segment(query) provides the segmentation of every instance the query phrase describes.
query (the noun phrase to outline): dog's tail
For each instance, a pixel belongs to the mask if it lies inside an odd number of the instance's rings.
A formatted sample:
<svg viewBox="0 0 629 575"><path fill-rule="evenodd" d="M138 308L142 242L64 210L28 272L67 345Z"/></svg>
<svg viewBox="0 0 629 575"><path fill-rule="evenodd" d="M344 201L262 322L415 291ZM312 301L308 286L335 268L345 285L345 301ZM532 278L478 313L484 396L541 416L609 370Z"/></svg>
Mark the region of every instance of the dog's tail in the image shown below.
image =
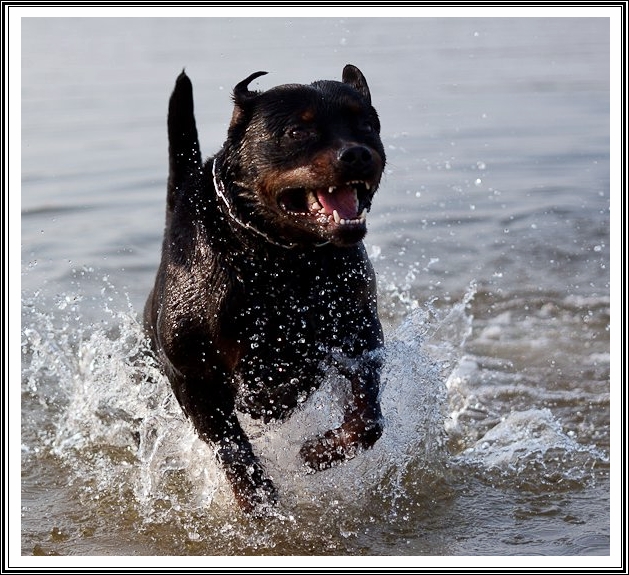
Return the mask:
<svg viewBox="0 0 629 575"><path fill-rule="evenodd" d="M168 216L171 213L176 194L182 187L184 181L201 171L201 155L194 114L193 94L192 83L183 70L178 77L169 102L168 123L169 153L169 171L167 195Z"/></svg>

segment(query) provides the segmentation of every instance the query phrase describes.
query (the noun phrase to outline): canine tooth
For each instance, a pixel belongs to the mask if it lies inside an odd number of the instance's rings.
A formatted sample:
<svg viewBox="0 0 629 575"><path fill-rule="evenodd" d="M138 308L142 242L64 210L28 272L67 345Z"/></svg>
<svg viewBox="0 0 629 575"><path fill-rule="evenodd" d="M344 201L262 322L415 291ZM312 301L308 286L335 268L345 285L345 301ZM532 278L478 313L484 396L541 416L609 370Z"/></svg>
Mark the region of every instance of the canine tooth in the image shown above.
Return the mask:
<svg viewBox="0 0 629 575"><path fill-rule="evenodd" d="M361 213L358 218L360 222L364 222L366 219L367 214L367 210L365 207Z"/></svg>
<svg viewBox="0 0 629 575"><path fill-rule="evenodd" d="M364 182L364 185L367 191L369 191L371 188L370 184L368 182Z"/></svg>
<svg viewBox="0 0 629 575"><path fill-rule="evenodd" d="M317 201L316 201L309 207L314 211L321 211L323 208L319 202Z"/></svg>
<svg viewBox="0 0 629 575"><path fill-rule="evenodd" d="M330 193L330 194L334 192L335 188L334 186L330 186L328 189L328 193Z"/></svg>
<svg viewBox="0 0 629 575"><path fill-rule="evenodd" d="M341 223L341 219L339 215L337 210L334 210L333 212L333 216L334 220L337 224L340 223Z"/></svg>

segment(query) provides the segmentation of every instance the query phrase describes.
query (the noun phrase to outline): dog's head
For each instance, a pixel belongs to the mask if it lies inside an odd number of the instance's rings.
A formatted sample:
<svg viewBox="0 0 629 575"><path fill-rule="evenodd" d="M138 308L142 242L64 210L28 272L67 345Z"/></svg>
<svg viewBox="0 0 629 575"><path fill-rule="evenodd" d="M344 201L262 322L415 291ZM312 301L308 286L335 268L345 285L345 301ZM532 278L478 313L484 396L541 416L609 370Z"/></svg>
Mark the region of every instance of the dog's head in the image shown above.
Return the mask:
<svg viewBox="0 0 629 575"><path fill-rule="evenodd" d="M249 91L249 82L266 72L254 73L236 86L233 95L235 105L226 143L218 157L220 178L239 218L269 237L291 244L313 244L328 242L338 245L350 245L362 240L366 232L366 217L385 165L385 154L379 133L380 125L377 113L371 104L370 91L363 75L355 66L347 65L343 71L342 81L317 81L310 85L282 85L263 92Z"/></svg>

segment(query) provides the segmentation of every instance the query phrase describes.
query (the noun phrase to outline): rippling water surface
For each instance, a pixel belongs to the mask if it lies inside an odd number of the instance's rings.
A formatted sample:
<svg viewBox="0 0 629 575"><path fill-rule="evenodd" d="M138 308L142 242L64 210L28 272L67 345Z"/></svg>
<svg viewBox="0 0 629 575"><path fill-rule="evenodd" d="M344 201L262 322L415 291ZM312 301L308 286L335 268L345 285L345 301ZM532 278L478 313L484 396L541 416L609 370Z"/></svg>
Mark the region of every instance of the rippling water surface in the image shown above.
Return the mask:
<svg viewBox="0 0 629 575"><path fill-rule="evenodd" d="M106 19L35 18L22 21L22 555L609 555L610 548L609 22L598 18L349 19ZM165 114L174 79L184 66L194 83L202 152L208 157L221 146L230 116L230 87L255 70L269 70L257 87L338 77L348 61L363 69L381 118L389 165L369 220L367 245L378 274L381 315L386 327L386 362L382 393L385 433L374 449L331 471L307 475L296 456L303 438L338 417L338 392L333 373L318 393L286 423L265 428L246 422L253 440L282 495L278 515L263 522L243 517L235 508L220 468L183 416L147 350L138 319L157 267L162 233L167 168Z"/></svg>

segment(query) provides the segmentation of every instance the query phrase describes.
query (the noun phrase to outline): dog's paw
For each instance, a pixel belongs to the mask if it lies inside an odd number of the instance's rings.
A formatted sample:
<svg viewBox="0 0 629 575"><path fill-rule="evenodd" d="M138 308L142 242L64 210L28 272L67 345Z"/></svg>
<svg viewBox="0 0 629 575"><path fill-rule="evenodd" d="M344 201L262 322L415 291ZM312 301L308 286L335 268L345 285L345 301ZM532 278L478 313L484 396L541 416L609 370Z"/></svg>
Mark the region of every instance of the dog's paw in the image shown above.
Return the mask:
<svg viewBox="0 0 629 575"><path fill-rule="evenodd" d="M301 458L312 471L320 471L331 467L343 461L354 458L361 450L371 447L382 434L382 423L378 420L364 421L357 417L349 419L340 427L329 431L320 436L305 442L300 451Z"/></svg>
<svg viewBox="0 0 629 575"><path fill-rule="evenodd" d="M232 459L229 463L224 456L222 460L225 467L226 475L239 507L246 513L253 516L264 516L269 515L269 511L275 507L278 501L278 493L272 481L267 477L261 464L253 458L247 458L241 457L241 461Z"/></svg>
<svg viewBox="0 0 629 575"><path fill-rule="evenodd" d="M356 455L358 450L356 444L350 442L343 432L343 428L338 428L327 432L319 437L306 441L300 450L300 455L308 467L313 471L320 471L331 467L338 463L352 458Z"/></svg>
<svg viewBox="0 0 629 575"><path fill-rule="evenodd" d="M247 514L253 517L267 517L272 514L278 503L278 494L276 489L272 482L268 479L264 479L258 483L239 483L237 487L232 485L237 502L240 508Z"/></svg>

